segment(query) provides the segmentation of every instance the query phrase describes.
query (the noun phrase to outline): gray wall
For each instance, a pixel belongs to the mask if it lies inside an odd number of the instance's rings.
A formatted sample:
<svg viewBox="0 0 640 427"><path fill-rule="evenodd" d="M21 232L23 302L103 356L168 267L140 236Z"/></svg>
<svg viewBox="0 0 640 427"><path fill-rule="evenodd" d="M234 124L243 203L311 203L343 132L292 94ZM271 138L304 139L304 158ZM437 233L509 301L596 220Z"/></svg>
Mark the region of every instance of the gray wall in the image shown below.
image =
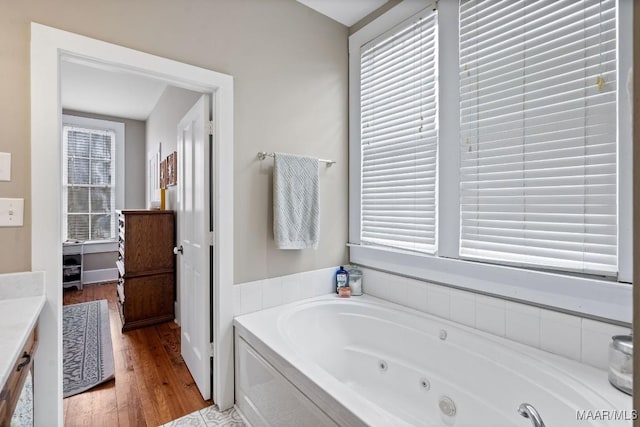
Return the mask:
<svg viewBox="0 0 640 427"><path fill-rule="evenodd" d="M31 21L54 27L232 75L234 79L235 128L234 155L235 263L233 267L236 283L336 265L346 261L347 221L347 159L348 77L347 28L293 0L138 0L134 2L87 0L26 0L21 2L0 1L0 94L0 151L13 153L13 181L0 183L0 197L25 197L25 227L0 228L0 273L30 270L31 233L30 210L30 172L29 38ZM321 173L321 240L318 250L278 251L273 242L271 218L271 160L256 161L256 151L285 151L334 159L339 163Z"/></svg>
<svg viewBox="0 0 640 427"><path fill-rule="evenodd" d="M146 124L146 148L147 158L152 153L157 153L161 144L161 160L163 160L171 153L177 150L177 126L179 122L195 103L200 98L201 94L184 89L168 86L158 100L153 110L147 119ZM166 209L176 210L176 186L166 188ZM153 195L146 194L146 199L148 202Z"/></svg>
<svg viewBox="0 0 640 427"><path fill-rule="evenodd" d="M118 251L114 252L107 252L84 254L83 259L83 271L89 271L107 269L112 269L116 268L116 263L118 255Z"/></svg>

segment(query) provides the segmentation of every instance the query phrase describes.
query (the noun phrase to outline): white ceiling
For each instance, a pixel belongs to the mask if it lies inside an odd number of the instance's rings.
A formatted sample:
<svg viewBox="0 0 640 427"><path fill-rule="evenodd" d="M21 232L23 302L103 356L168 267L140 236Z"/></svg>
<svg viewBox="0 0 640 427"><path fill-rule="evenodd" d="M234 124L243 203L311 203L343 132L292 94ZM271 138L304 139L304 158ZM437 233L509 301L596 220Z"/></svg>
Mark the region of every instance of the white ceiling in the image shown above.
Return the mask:
<svg viewBox="0 0 640 427"><path fill-rule="evenodd" d="M62 108L66 109L138 120L146 120L166 87L165 83L149 78L117 70L108 70L68 61L61 61L61 92Z"/></svg>
<svg viewBox="0 0 640 427"><path fill-rule="evenodd" d="M296 0L299 2L349 27L357 22L386 3L388 0Z"/></svg>

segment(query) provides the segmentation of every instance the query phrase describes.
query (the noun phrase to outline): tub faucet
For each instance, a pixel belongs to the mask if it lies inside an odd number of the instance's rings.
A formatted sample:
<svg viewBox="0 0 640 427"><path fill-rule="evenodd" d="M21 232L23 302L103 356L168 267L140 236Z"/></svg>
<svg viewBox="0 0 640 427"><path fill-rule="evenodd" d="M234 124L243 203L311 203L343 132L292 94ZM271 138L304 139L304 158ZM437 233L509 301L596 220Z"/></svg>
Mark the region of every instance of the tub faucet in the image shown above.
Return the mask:
<svg viewBox="0 0 640 427"><path fill-rule="evenodd" d="M526 403L521 403L518 408L518 413L522 416L531 420L533 427L546 427L540 415L536 409L530 404Z"/></svg>

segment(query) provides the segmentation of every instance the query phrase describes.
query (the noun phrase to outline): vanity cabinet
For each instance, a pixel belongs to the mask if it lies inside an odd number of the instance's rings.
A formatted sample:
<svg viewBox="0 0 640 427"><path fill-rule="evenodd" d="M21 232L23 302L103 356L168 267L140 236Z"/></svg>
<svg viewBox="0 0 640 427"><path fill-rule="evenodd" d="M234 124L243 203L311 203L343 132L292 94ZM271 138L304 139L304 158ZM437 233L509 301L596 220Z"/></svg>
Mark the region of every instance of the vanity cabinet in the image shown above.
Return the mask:
<svg viewBox="0 0 640 427"><path fill-rule="evenodd" d="M175 268L175 256L173 252L175 241L175 221L173 211L159 210L118 210L119 237L118 256L117 265L119 276L117 288L118 306L121 319L123 332L129 330L174 320Z"/></svg>
<svg viewBox="0 0 640 427"><path fill-rule="evenodd" d="M0 426L10 426L12 417L16 407L26 380L29 375L33 376L33 358L37 345L37 328L34 328L29 335L25 344L21 351L18 359L12 368L8 378L4 386L0 392Z"/></svg>

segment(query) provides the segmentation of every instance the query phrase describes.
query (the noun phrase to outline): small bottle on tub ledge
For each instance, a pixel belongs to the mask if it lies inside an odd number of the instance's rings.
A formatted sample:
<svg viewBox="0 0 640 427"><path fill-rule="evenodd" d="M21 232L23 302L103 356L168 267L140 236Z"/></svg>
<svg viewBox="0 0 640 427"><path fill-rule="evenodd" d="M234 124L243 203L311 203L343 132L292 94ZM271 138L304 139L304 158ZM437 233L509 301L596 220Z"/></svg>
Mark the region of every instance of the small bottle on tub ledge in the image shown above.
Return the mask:
<svg viewBox="0 0 640 427"><path fill-rule="evenodd" d="M340 288L349 286L348 280L349 274L347 270L345 270L343 266L339 266L341 267L336 271L335 278L336 293L339 294L340 292L339 293Z"/></svg>

